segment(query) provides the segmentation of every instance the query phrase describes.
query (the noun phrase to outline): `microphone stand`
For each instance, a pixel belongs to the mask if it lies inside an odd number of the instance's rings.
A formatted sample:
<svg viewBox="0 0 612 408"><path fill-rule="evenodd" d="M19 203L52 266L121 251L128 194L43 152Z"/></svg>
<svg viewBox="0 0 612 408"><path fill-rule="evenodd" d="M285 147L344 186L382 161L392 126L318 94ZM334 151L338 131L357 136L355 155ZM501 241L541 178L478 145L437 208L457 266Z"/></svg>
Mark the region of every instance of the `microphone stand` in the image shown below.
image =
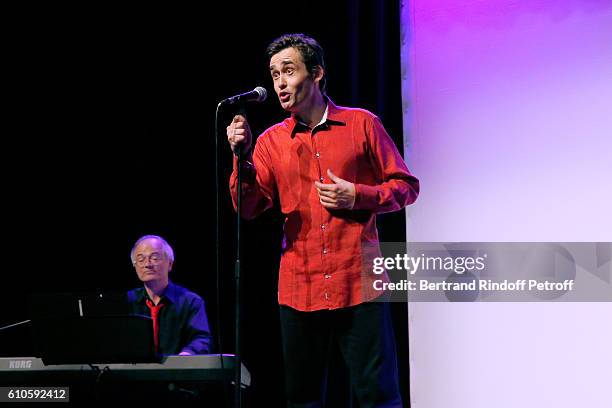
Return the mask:
<svg viewBox="0 0 612 408"><path fill-rule="evenodd" d="M234 375L235 389L234 408L241 408L241 337L241 265L240 261L241 257L241 233L242 181L242 170L243 152L240 146L236 149L237 163L237 193L236 208L237 212L236 219L236 257L234 269L235 289L235 358ZM237 113L246 117L245 107L242 102L239 106Z"/></svg>
<svg viewBox="0 0 612 408"><path fill-rule="evenodd" d="M241 408L241 369L242 365L241 360L241 304L241 229L242 187L242 170L243 154L242 150L239 146L234 153L237 158L237 181L236 220L236 258L234 268L235 294L235 348L234 371L234 383L235 387L234 400L234 408ZM215 165L217 188L216 211L217 218L216 229L216 251L217 289L219 292L220 266L220 250L219 246L220 232L219 185L218 187L219 171L219 153L218 144L216 141L215 158ZM215 120L215 140L217 141L219 136L218 127L218 116L220 108L224 105L225 100L218 104ZM240 102L236 113L245 116L246 114L244 102ZM221 364L223 367L223 360L221 357Z"/></svg>

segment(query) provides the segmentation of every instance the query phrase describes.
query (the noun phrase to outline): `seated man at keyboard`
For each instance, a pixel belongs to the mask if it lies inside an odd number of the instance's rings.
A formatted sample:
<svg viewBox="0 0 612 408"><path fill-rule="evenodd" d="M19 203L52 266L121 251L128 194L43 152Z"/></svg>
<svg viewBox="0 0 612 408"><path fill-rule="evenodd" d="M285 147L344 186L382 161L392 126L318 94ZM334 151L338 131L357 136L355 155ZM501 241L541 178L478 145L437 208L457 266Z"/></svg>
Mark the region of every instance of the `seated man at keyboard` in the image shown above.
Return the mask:
<svg viewBox="0 0 612 408"><path fill-rule="evenodd" d="M154 235L145 235L137 240L131 252L131 260L139 279L143 282L143 287L137 288L128 292L128 301L131 314L151 316L153 323L154 340L156 351L161 354L168 355L174 354L187 355L206 354L210 352L210 345L211 337L204 302L200 296L170 281L168 276L174 261L174 254L172 248L162 237Z"/></svg>

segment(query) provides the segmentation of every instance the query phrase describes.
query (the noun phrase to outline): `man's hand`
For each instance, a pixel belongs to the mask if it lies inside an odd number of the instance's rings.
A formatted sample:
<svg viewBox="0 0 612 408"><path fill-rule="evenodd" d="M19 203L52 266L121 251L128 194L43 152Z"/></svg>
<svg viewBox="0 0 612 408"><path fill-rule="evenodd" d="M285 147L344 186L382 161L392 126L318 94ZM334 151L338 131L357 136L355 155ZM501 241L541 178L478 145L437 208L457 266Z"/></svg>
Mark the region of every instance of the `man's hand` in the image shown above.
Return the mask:
<svg viewBox="0 0 612 408"><path fill-rule="evenodd" d="M318 192L321 204L328 209L352 209L354 205L356 196L356 192L354 184L338 177L332 173L332 171L328 169L327 171L328 177L332 180L334 184L325 184L315 181L315 186Z"/></svg>
<svg viewBox="0 0 612 408"><path fill-rule="evenodd" d="M194 354L191 353L186 351L182 351L178 354L181 356L190 356Z"/></svg>
<svg viewBox="0 0 612 408"><path fill-rule="evenodd" d="M227 138L233 152L236 153L238 148L241 148L245 153L249 149L251 145L252 139L250 128L248 123L245 117L241 115L236 115L233 119L229 126L227 126Z"/></svg>

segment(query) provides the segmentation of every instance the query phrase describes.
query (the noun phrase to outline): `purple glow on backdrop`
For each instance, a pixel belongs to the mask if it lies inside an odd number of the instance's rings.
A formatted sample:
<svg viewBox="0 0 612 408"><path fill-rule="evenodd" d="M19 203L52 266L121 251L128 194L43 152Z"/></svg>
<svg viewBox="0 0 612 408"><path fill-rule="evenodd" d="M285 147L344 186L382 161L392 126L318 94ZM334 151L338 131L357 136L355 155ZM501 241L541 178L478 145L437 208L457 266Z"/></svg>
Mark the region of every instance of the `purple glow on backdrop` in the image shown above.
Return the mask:
<svg viewBox="0 0 612 408"><path fill-rule="evenodd" d="M422 181L422 195L409 213L409 238L418 241L612 241L612 80L612 1L471 1L411 1L412 13L404 13L404 28L412 21L413 25L405 35L407 42L403 57L407 82L404 87L404 98L412 109L406 123L408 161L414 172Z"/></svg>
<svg viewBox="0 0 612 408"><path fill-rule="evenodd" d="M416 204L407 209L407 237L412 241L612 241L612 0L513 1L509 0L404 0L402 6L402 55L405 149L409 166L421 181L421 194ZM412 303L409 311L412 408L603 407L611 404L608 390L612 361L611 303L540 303L536 304L490 303Z"/></svg>

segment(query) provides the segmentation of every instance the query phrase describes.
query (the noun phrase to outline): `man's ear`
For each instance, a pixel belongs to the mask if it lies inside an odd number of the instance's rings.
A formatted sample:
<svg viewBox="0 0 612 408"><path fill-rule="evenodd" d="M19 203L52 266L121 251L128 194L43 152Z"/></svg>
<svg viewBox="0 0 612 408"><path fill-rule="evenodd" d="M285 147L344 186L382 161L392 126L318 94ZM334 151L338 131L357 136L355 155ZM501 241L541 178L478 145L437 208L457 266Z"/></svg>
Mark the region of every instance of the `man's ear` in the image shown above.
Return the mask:
<svg viewBox="0 0 612 408"><path fill-rule="evenodd" d="M325 74L325 70L321 65L317 65L315 70L313 78L316 83L318 84L323 78Z"/></svg>
<svg viewBox="0 0 612 408"><path fill-rule="evenodd" d="M169 273L172 269L173 265L173 261L169 260L169 266L168 271Z"/></svg>

